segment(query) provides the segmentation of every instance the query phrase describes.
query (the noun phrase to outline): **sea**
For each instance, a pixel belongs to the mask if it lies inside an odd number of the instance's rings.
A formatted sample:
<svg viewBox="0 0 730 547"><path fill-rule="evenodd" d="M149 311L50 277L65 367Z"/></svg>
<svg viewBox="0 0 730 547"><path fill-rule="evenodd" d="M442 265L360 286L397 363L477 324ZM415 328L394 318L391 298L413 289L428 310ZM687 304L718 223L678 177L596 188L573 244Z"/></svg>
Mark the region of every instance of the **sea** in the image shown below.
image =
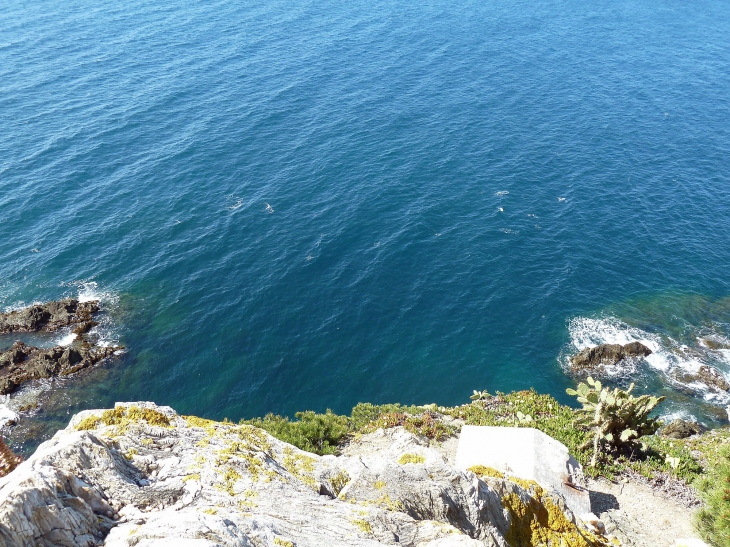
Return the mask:
<svg viewBox="0 0 730 547"><path fill-rule="evenodd" d="M603 383L666 396L661 416L693 418L712 426L727 424L730 395L676 382L677 372L691 373L708 364L730 379L730 4L726 0L466 1L190 0L103 2L92 0L5 0L0 7L0 311L68 296L100 300L105 311L96 332L106 343L123 344L124 353L83 374L29 384L3 402L29 414L8 434L20 451L35 447L82 409L111 407L116 401L154 401L185 414L236 420L273 413L292 417L299 410L348 412L357 402L454 405L468 403L473 390L503 391L533 389L574 405L565 391L579 380L566 371L570 354L598 343L644 341L653 354L608 370ZM68 330L41 337L40 344L70 343ZM1 348L20 336L2 336Z"/></svg>

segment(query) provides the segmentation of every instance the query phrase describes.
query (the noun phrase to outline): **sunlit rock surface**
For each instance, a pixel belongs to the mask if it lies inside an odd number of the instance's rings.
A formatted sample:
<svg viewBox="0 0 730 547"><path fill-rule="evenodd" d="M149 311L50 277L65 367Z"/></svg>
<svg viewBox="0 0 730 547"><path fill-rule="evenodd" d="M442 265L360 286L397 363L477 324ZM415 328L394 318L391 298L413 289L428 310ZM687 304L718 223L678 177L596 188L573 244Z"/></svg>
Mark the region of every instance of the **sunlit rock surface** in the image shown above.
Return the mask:
<svg viewBox="0 0 730 547"><path fill-rule="evenodd" d="M593 535L575 518L559 495L548 493L534 483L459 471L451 466L443 450L400 428L381 430L352 441L341 456L317 456L295 448L254 427L179 416L172 409L148 403L124 403L111 410L86 411L74 416L67 428L39 447L33 456L0 481L0 544L10 547L91 546L127 547L162 546L293 546L300 547L397 545L413 547L466 547L534 544L582 546L605 545L607 539Z"/></svg>

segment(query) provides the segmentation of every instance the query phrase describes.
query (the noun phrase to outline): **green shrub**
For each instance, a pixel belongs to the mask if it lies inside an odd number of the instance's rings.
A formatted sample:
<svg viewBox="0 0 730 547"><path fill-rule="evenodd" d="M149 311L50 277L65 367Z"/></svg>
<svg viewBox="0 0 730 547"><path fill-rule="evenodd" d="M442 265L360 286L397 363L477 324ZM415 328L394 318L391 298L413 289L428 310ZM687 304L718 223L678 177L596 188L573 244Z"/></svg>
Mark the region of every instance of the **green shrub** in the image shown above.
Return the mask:
<svg viewBox="0 0 730 547"><path fill-rule="evenodd" d="M417 407L405 407L399 404L374 405L370 403L359 403L352 409L351 418L351 424L353 431L358 431L383 415L396 413L411 414L418 413Z"/></svg>
<svg viewBox="0 0 730 547"><path fill-rule="evenodd" d="M484 391L470 404L447 408L440 407L440 413L460 419L470 425L521 427L534 427L563 443L582 465L586 474L593 477L604 476L611 479L629 470L651 478L658 472L668 473L689 483L703 472L692 452L714 455L716 445L730 435L719 436L706 447L698 446L699 442L709 443L710 438L707 434L700 439L671 440L653 435L641 437L641 441L647 445L646 450L632 453L604 453L594 467L590 467L593 439L591 428L575 426L576 417L581 411L559 403L549 395L539 394L533 389L506 394L498 393L493 397ZM361 403L354 407L350 417L335 414L328 410L324 415L310 411L297 413L295 420L273 414L243 422L264 429L277 438L307 451L319 454L335 454L351 435L371 433L379 428L385 429L400 426L415 434L433 439L440 439L458 433L458 428L443 423L438 414L427 407L406 406L398 404L375 405L368 403Z"/></svg>
<svg viewBox="0 0 730 547"><path fill-rule="evenodd" d="M730 447L724 447L719 451L717 460L705 477L698 482L698 487L706 504L696 513L696 526L703 539L716 547L730 547Z"/></svg>
<svg viewBox="0 0 730 547"><path fill-rule="evenodd" d="M379 415L379 416L358 429L357 432L365 434L373 432L380 428L386 429L401 426L413 434L437 440L442 440L456 433L457 429L442 423L434 413L426 411L416 415L411 415L404 412L391 412Z"/></svg>
<svg viewBox="0 0 730 547"><path fill-rule="evenodd" d="M319 414L312 411L296 412L296 421L290 421L288 417L271 414L267 414L264 418L255 418L251 420L242 420L241 423L248 424L265 430L273 436L306 451L322 455L337 453L337 446L351 430L348 417L335 414L328 409L325 414Z"/></svg>
<svg viewBox="0 0 730 547"><path fill-rule="evenodd" d="M415 434L438 440L455 433L455 428L444 425L431 413L414 406L407 407L399 404L375 405L368 403L360 403L353 408L351 417L336 414L328 409L324 415L312 411L296 412L296 420L291 420L287 417L272 414L268 414L263 418L256 418L249 420L241 420L241 423L248 424L265 430L273 436L306 451L321 455L336 454L338 445L343 444L348 435L356 433L370 433L379 428L388 428L400 426Z"/></svg>

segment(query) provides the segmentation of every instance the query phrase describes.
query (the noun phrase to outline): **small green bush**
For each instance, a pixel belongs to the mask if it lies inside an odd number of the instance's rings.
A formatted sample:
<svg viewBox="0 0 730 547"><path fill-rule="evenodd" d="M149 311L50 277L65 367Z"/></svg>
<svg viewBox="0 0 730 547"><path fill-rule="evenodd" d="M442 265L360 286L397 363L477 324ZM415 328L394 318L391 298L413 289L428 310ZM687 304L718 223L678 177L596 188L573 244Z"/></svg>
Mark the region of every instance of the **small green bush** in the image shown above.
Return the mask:
<svg viewBox="0 0 730 547"><path fill-rule="evenodd" d="M376 418L358 429L357 432L365 434L373 432L380 428L386 429L401 426L408 431L414 434L431 439L442 440L449 436L453 435L458 432L456 428L444 424L431 412L426 411L416 415L411 415L404 412L392 412L381 414Z"/></svg>
<svg viewBox="0 0 730 547"><path fill-rule="evenodd" d="M717 461L710 469L708 474L699 481L697 485L706 504L696 513L696 526L703 539L715 547L730 547L730 447L723 447L719 452Z"/></svg>
<svg viewBox="0 0 730 547"><path fill-rule="evenodd" d="M267 414L264 418L255 418L251 420L242 420L241 423L248 424L265 430L273 436L306 451L322 455L337 453L337 446L350 431L349 419L345 416L337 415L328 409L325 414L319 414L312 411L296 412L296 421L290 421L288 417L271 414Z"/></svg>
<svg viewBox="0 0 730 547"><path fill-rule="evenodd" d="M415 407L405 407L399 404L374 405L370 403L359 403L352 409L351 418L351 424L353 431L359 431L370 423L375 421L383 415L396 413L411 414L419 412Z"/></svg>
<svg viewBox="0 0 730 547"><path fill-rule="evenodd" d="M353 408L351 417L336 414L328 409L324 415L313 411L297 412L294 420L278 415L268 414L263 418L256 418L239 422L264 429L273 436L306 451L321 455L336 454L338 446L344 443L348 435L356 433L369 433L381 427L386 428L401 426L415 434L435 439L441 439L456 432L454 428L445 425L435 419L432 414L414 406L408 407L398 404L375 405L368 403L360 403Z"/></svg>

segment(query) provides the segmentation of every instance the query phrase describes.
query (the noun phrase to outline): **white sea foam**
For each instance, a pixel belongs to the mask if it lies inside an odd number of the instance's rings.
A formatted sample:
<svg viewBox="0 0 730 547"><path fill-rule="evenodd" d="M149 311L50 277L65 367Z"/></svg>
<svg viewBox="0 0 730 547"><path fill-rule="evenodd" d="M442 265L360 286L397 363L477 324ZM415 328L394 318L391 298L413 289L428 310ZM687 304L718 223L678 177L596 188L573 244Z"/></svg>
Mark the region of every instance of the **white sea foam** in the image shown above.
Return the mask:
<svg viewBox="0 0 730 547"><path fill-rule="evenodd" d="M76 334L72 332L63 336L58 340L57 340L56 344L60 346L68 346L72 344L76 338Z"/></svg>
<svg viewBox="0 0 730 547"><path fill-rule="evenodd" d="M577 351L602 344L618 344L623 345L636 341L640 342L653 352L643 360L652 368L666 373L673 367L678 366L694 373L700 366L691 360L682 359L672 350L672 346L679 348L679 344L672 344L670 340L664 340L658 335L630 326L614 317L593 318L577 317L570 322L569 329L572 344ZM613 367L606 367L606 374L627 374L635 372L639 361L634 359L619 364Z"/></svg>
<svg viewBox="0 0 730 547"><path fill-rule="evenodd" d="M623 345L635 341L639 341L655 352L661 347L659 337L636 328L631 327L623 322L613 317L595 318L578 317L571 320L568 328L573 346L578 350L603 344L619 344Z"/></svg>
<svg viewBox="0 0 730 547"><path fill-rule="evenodd" d="M232 195L226 197L234 202L226 208L228 209L226 210L236 210L243 206L243 199L238 196L234 196Z"/></svg>
<svg viewBox="0 0 730 547"><path fill-rule="evenodd" d="M74 283L78 288L78 298L80 302L85 302L98 300L107 313L101 313L95 318L100 324L92 329L91 333L97 337L96 343L100 346L106 346L119 345L118 333L115 325L108 311L113 308L119 301L119 295L112 291L101 289L97 282L89 281L79 281Z"/></svg>
<svg viewBox="0 0 730 547"><path fill-rule="evenodd" d="M726 363L730 366L730 349L718 349L720 350L715 350L715 352L719 359Z"/></svg>
<svg viewBox="0 0 730 547"><path fill-rule="evenodd" d="M118 300L118 295L113 292L100 290L97 282L91 282L82 281L75 283L78 287L78 298L79 302L85 302L97 300L105 304L115 304Z"/></svg>
<svg viewBox="0 0 730 547"><path fill-rule="evenodd" d="M719 368L715 358L719 355L723 357L727 354L730 359L730 350L717 350L709 351L701 346L691 347L678 342L670 337L648 332L629 325L614 317L593 318L579 317L572 320L569 325L569 331L572 347L561 355L561 363L567 367L570 355L585 348L592 347L602 344L625 344L636 341L640 342L652 350L651 354L642 359L627 359L614 366L605 367L604 374L611 376L634 376L639 373L643 362L648 367L645 372L654 371L669 385L681 385L698 393L707 401L725 404L730 401L730 394L715 392L700 382L682 383L674 377L676 373L696 374L704 364ZM726 378L728 374L721 370Z"/></svg>
<svg viewBox="0 0 730 547"><path fill-rule="evenodd" d="M509 191L499 191L495 193L495 196L502 197L509 194Z"/></svg>

